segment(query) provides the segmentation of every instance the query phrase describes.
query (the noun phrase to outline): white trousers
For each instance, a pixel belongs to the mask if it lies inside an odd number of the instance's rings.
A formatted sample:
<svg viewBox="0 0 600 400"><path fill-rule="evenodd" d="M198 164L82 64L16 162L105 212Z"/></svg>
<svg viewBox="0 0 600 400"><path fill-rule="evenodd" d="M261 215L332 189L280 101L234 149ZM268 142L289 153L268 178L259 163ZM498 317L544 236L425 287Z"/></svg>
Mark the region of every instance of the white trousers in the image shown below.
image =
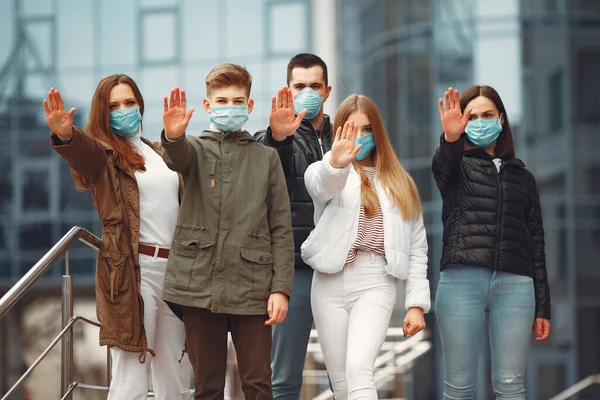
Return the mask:
<svg viewBox="0 0 600 400"><path fill-rule="evenodd" d="M386 336L396 297L395 278L384 275L383 268L385 261L382 257L372 253L359 251L354 263L346 265L343 270L335 274L326 274L315 272L312 284L311 300L315 323L330 380L337 400L354 399L378 399L374 379L374 363Z"/></svg>
<svg viewBox="0 0 600 400"><path fill-rule="evenodd" d="M186 353L182 359L182 351L185 346L185 331L183 322L176 317L162 298L162 293L167 260L139 254L141 273L141 294L144 305L144 326L149 348L155 350L156 356L152 357L150 353L146 353L146 361L143 365L139 360L140 353L127 352L115 347L111 347L112 365L112 379L108 396L108 400L147 400L151 374L155 400L190 400L193 393L190 389L191 372L192 368Z"/></svg>

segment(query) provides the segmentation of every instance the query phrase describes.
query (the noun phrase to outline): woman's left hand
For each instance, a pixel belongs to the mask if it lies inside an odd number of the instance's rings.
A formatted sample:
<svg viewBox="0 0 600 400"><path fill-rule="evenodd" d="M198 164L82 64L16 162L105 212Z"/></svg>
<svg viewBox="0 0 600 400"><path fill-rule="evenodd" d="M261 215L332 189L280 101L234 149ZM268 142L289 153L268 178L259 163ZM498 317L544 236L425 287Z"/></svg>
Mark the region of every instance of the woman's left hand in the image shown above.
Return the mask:
<svg viewBox="0 0 600 400"><path fill-rule="evenodd" d="M534 333L535 333L537 337L536 340L538 341L542 341L548 338L550 331L550 322L548 319L544 318L536 318L532 329Z"/></svg>
<svg viewBox="0 0 600 400"><path fill-rule="evenodd" d="M411 307L407 312L404 319L403 324L403 331L405 337L414 335L423 330L426 326L422 309L418 307Z"/></svg>

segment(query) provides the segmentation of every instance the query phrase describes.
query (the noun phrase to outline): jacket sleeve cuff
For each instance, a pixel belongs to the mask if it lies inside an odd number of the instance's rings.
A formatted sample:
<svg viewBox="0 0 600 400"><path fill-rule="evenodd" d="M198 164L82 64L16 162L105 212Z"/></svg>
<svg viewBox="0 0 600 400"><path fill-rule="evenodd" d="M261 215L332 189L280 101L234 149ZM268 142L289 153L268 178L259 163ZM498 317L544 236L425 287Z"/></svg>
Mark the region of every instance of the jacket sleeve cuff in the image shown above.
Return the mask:
<svg viewBox="0 0 600 400"><path fill-rule="evenodd" d="M348 164L345 168L335 168L331 163L331 152L327 152L323 157L322 161L322 165L324 170L327 175L332 176L341 176L346 175L349 173L352 163Z"/></svg>
<svg viewBox="0 0 600 400"><path fill-rule="evenodd" d="M62 138L54 132L51 132L50 137L50 139L52 147L63 146L67 146L76 140L76 136L80 133L82 134L84 133L79 132L78 129L72 128L71 135L71 137L67 139Z"/></svg>
<svg viewBox="0 0 600 400"><path fill-rule="evenodd" d="M465 134L461 135L459 139L454 142L450 142L446 141L445 136L446 135L442 132L440 139L440 146L442 146L450 148L457 148L464 149L465 135Z"/></svg>
<svg viewBox="0 0 600 400"><path fill-rule="evenodd" d="M281 141L277 141L274 139L271 127L269 126L266 131L265 133L264 140L264 144L275 148L287 147L292 145L294 139L293 135L289 136L285 140Z"/></svg>
<svg viewBox="0 0 600 400"><path fill-rule="evenodd" d="M541 307L536 307L536 312L535 317L538 318L544 318L550 320L551 318L551 308L549 304Z"/></svg>
<svg viewBox="0 0 600 400"><path fill-rule="evenodd" d="M166 147L172 147L176 143L180 143L185 141L186 136L185 132L180 138L176 139L169 139L166 135L164 128L161 132L161 144Z"/></svg>
<svg viewBox="0 0 600 400"><path fill-rule="evenodd" d="M405 309L407 310L413 307L417 307L422 309L424 313L429 313L431 306L429 282L427 279L421 280L422 279L416 280L409 279L405 281L405 289L406 293L405 302Z"/></svg>
<svg viewBox="0 0 600 400"><path fill-rule="evenodd" d="M273 282L272 288L271 290L271 294L279 292L285 294L288 298L289 299L291 298L292 292L291 288L286 283L282 282Z"/></svg>

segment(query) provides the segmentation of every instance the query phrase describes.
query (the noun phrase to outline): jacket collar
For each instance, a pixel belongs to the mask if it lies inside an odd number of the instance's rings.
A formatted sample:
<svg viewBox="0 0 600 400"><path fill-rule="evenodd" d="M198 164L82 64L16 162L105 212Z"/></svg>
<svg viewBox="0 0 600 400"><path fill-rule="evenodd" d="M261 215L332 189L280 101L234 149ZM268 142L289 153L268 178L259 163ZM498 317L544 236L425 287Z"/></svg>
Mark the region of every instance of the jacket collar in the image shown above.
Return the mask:
<svg viewBox="0 0 600 400"><path fill-rule="evenodd" d="M324 114L324 121L323 126L318 129L321 131L321 138L324 143L329 144L329 148L333 139L331 134L332 130L332 126L330 117L326 114ZM296 132L310 139L315 138L316 130L313 126L310 120L302 120L301 124Z"/></svg>
<svg viewBox="0 0 600 400"><path fill-rule="evenodd" d="M215 131L208 129L210 130L205 130L200 134L199 138L208 138L216 140L220 142L227 142L231 141L238 142L256 142L256 140L248 131L244 130L229 133L225 134L219 131Z"/></svg>
<svg viewBox="0 0 600 400"><path fill-rule="evenodd" d="M498 158L492 156L483 149L481 148L475 148L475 149L465 152L465 156L470 157L477 158L492 162L493 159ZM521 160L515 157L501 157L504 165L513 165L525 168L526 166Z"/></svg>

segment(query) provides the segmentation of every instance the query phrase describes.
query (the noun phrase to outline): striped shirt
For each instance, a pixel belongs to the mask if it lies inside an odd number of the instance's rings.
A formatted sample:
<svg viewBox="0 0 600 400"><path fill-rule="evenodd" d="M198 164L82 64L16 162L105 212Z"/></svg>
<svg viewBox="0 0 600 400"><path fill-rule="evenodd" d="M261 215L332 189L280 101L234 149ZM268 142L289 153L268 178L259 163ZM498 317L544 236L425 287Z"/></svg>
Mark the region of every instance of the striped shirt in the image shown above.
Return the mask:
<svg viewBox="0 0 600 400"><path fill-rule="evenodd" d="M346 264L354 263L358 250L374 253L385 257L384 242L384 234L383 215L380 207L375 215L371 217L366 216L364 205L361 203L358 227L357 238L349 252L346 260ZM374 167L363 167L370 182L374 185L375 171Z"/></svg>

